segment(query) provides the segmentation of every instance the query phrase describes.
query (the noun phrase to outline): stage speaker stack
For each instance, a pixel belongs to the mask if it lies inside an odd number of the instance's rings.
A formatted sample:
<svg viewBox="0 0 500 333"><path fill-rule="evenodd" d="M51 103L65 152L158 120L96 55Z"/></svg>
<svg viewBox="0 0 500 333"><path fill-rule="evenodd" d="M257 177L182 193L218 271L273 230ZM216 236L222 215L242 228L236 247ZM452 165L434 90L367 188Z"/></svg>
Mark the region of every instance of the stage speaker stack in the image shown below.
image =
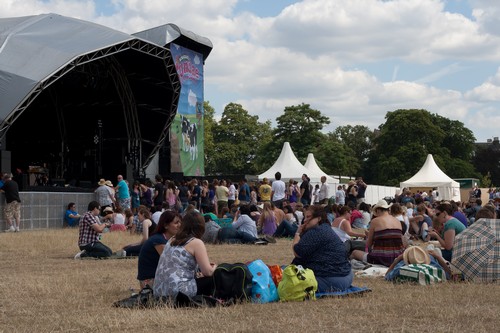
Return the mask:
<svg viewBox="0 0 500 333"><path fill-rule="evenodd" d="M8 173L12 172L11 163L11 152L9 151L4 150L0 150L0 171L5 172L3 173Z"/></svg>

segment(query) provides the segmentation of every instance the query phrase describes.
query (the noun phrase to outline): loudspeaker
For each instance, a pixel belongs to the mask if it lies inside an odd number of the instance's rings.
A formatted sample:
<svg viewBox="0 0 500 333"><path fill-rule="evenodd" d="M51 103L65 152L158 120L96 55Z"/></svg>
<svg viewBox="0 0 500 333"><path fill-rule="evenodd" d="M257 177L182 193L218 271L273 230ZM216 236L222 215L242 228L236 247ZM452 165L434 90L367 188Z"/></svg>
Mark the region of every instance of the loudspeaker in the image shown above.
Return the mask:
<svg viewBox="0 0 500 333"><path fill-rule="evenodd" d="M0 150L0 171L7 173L8 173L12 171L11 166L11 152L9 151L4 150Z"/></svg>
<svg viewBox="0 0 500 333"><path fill-rule="evenodd" d="M171 179L176 182L182 182L182 181L184 177L184 176L183 172L172 172L170 175Z"/></svg>
<svg viewBox="0 0 500 333"><path fill-rule="evenodd" d="M83 188L92 188L92 182L90 181L80 181L79 184L80 187Z"/></svg>

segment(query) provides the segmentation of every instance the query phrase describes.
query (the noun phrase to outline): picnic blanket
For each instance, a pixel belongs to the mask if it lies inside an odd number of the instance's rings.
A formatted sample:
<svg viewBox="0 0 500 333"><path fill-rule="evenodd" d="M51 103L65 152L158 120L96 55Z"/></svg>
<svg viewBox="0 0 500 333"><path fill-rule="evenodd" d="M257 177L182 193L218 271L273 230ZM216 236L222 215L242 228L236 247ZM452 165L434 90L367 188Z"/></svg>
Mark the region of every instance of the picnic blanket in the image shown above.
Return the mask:
<svg viewBox="0 0 500 333"><path fill-rule="evenodd" d="M352 286L349 289L341 291L325 292L320 292L316 293L316 298L331 297L340 297L355 296L359 296L372 291L372 290L366 287L362 287Z"/></svg>
<svg viewBox="0 0 500 333"><path fill-rule="evenodd" d="M384 277L388 269L388 267L381 265L371 264L367 266L366 267L366 268L362 270L355 271L355 276L360 277Z"/></svg>

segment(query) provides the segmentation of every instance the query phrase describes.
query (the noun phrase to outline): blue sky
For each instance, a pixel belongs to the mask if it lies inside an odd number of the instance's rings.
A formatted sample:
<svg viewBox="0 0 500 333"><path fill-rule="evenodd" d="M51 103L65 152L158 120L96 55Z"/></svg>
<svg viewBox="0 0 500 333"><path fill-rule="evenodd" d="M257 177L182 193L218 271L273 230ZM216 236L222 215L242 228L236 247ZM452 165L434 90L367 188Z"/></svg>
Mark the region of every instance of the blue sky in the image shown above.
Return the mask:
<svg viewBox="0 0 500 333"><path fill-rule="evenodd" d="M0 17L21 16L52 12L95 22L125 32L131 33L168 23L173 23L210 39L215 46L205 64L205 97L220 116L226 103L236 102L263 120L275 120L286 106L307 103L331 118L331 125L324 130L329 131L340 125L365 125L373 129L383 123L386 112L403 108L422 108L463 123L473 131L479 142L499 135L500 119L500 0L308 0L299 1L281 0L187 0L172 2L161 0L0 0Z"/></svg>

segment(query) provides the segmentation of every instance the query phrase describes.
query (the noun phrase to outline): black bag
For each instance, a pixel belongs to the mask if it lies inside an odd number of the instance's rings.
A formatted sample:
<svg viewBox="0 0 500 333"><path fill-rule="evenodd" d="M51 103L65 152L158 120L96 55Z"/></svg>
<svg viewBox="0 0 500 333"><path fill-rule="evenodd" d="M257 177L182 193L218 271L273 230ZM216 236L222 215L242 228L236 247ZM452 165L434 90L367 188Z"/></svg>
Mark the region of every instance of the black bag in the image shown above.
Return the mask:
<svg viewBox="0 0 500 333"><path fill-rule="evenodd" d="M119 301L114 302L113 305L114 307L123 308L151 308L157 306L159 304L153 295L153 290L147 285L137 294L135 294L128 298L123 299Z"/></svg>
<svg viewBox="0 0 500 333"><path fill-rule="evenodd" d="M227 263L223 263L218 265L213 274L214 286L214 297L226 301L233 299L235 301L250 301L252 293L252 280L253 276L246 265L242 263L229 264Z"/></svg>

